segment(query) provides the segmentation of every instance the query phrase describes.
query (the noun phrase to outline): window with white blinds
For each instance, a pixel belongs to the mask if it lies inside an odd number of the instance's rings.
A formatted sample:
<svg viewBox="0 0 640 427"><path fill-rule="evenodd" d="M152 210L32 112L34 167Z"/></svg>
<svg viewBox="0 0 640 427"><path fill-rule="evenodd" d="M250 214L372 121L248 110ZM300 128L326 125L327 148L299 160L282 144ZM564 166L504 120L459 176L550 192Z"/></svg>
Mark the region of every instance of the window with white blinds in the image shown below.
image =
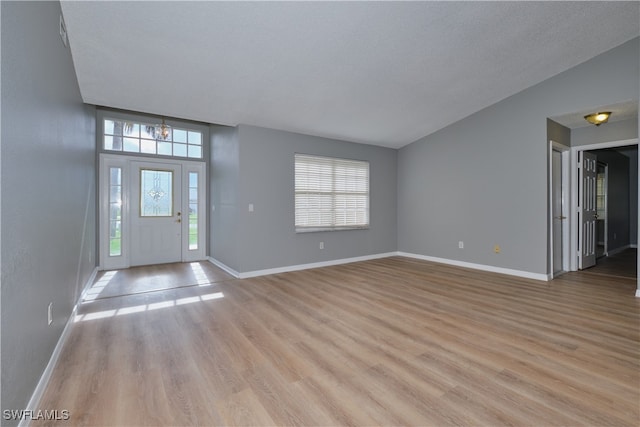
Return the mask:
<svg viewBox="0 0 640 427"><path fill-rule="evenodd" d="M369 163L365 161L360 161L300 154L295 154L295 226L297 232L367 228L369 224Z"/></svg>

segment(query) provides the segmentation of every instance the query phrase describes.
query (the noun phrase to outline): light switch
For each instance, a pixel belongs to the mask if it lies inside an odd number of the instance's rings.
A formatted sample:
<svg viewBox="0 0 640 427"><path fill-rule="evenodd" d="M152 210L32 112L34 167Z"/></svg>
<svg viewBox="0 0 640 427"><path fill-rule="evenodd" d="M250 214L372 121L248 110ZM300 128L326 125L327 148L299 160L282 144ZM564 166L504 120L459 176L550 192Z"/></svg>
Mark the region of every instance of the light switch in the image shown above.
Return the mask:
<svg viewBox="0 0 640 427"><path fill-rule="evenodd" d="M248 206L248 211L250 212L254 212L254 206L251 202Z"/></svg>

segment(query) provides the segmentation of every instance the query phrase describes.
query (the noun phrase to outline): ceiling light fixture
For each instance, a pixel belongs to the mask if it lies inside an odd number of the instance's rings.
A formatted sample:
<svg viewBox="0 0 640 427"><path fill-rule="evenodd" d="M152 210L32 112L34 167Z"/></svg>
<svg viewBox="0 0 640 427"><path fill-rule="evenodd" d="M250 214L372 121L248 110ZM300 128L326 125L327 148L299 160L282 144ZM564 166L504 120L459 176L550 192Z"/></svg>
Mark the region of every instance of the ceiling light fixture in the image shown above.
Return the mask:
<svg viewBox="0 0 640 427"><path fill-rule="evenodd" d="M163 117L162 122L162 123L155 126L155 135L157 140L168 140L171 134L171 127L169 126L165 123L165 119Z"/></svg>
<svg viewBox="0 0 640 427"><path fill-rule="evenodd" d="M600 124L608 122L608 120L611 114L611 112L597 112L599 113L594 113L584 116L585 120L594 125L599 126Z"/></svg>

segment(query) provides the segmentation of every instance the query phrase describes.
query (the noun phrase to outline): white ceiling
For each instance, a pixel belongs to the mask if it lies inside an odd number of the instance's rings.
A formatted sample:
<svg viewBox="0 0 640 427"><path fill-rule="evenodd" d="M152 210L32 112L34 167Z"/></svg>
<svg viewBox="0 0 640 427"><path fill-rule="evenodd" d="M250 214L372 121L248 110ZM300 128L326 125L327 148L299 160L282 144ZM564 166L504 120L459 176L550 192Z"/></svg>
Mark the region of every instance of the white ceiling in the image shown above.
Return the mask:
<svg viewBox="0 0 640 427"><path fill-rule="evenodd" d="M226 125L247 124L391 147L404 146L498 101L576 65L639 35L640 9L638 2L170 2L85 2L65 1L61 2L82 97L87 103Z"/></svg>
<svg viewBox="0 0 640 427"><path fill-rule="evenodd" d="M552 116L551 119L571 129L581 128L594 125L586 121L584 117L589 114L606 111L611 112L611 115L608 121L608 123L638 118L638 101L626 101L615 104L594 106L591 108L558 116Z"/></svg>

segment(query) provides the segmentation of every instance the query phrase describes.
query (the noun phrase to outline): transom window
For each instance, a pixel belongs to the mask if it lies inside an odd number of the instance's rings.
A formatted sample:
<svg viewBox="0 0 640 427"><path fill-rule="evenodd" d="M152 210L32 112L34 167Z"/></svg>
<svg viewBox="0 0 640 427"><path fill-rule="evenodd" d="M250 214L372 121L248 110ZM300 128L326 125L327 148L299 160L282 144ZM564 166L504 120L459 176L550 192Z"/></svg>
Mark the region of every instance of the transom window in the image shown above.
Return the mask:
<svg viewBox="0 0 640 427"><path fill-rule="evenodd" d="M155 125L124 120L104 118L103 150L110 151L188 158L203 159L202 139L203 140L202 132L190 129L175 127L168 130L168 135L164 138L157 134Z"/></svg>
<svg viewBox="0 0 640 427"><path fill-rule="evenodd" d="M369 227L369 163L365 161L360 161L300 154L295 154L295 226L297 232L321 231L365 228Z"/></svg>

